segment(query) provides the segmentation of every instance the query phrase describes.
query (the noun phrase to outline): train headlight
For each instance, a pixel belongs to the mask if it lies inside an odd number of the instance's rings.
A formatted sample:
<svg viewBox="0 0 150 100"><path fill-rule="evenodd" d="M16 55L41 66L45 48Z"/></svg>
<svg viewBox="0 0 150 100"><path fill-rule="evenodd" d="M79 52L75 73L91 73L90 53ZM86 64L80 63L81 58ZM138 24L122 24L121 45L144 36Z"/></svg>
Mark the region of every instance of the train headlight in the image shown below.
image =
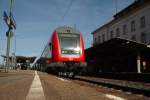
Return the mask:
<svg viewBox="0 0 150 100"><path fill-rule="evenodd" d="M78 51L73 51L77 54L80 52Z"/></svg>
<svg viewBox="0 0 150 100"><path fill-rule="evenodd" d="M74 48L75 53L79 53L80 52L80 48L78 47L76 48Z"/></svg>
<svg viewBox="0 0 150 100"><path fill-rule="evenodd" d="M63 54L67 54L69 52L65 50L62 50L61 53Z"/></svg>
<svg viewBox="0 0 150 100"><path fill-rule="evenodd" d="M62 50L61 53L62 53L66 52Z"/></svg>
<svg viewBox="0 0 150 100"><path fill-rule="evenodd" d="M62 49L61 53L64 54L67 52L63 50Z"/></svg>
<svg viewBox="0 0 150 100"><path fill-rule="evenodd" d="M80 51L80 48L78 47L73 49L76 51Z"/></svg>

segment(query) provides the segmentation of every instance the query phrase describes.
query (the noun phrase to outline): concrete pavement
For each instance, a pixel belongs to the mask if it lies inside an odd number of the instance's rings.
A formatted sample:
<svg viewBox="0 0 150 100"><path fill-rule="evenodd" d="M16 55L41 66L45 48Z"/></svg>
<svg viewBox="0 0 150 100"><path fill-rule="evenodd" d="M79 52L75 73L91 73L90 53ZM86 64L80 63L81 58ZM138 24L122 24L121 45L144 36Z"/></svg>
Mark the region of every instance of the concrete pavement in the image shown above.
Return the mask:
<svg viewBox="0 0 150 100"><path fill-rule="evenodd" d="M0 100L150 100L150 98L146 97L145 97L142 95L134 94L130 93L126 93L122 91L118 91L113 89L101 87L99 86L95 86L91 84L83 82L76 80L71 80L47 74L47 73L31 71L30 70L26 70L22 71L23 70L19 70L17 71L11 71L8 73L4 73L0 72Z"/></svg>

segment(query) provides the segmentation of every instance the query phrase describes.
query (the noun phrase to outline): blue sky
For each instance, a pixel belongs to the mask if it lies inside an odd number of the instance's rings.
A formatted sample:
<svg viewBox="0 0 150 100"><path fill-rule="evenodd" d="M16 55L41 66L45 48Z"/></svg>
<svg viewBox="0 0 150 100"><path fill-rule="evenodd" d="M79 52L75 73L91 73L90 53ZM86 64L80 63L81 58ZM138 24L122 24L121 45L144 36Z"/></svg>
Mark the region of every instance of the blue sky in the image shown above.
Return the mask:
<svg viewBox="0 0 150 100"><path fill-rule="evenodd" d="M115 8L115 1L117 1L117 5L118 11L124 8L133 2L135 1L133 0L14 0L15 2L13 8L13 14L17 24L17 29L14 31L16 39L13 37L11 41L11 53L16 51L16 54L16 55L31 56L39 56L41 53L45 45L48 41L51 36L51 35L55 28L56 28L63 25L72 26L76 26L76 28L80 30L83 34L85 44L85 48L91 47L92 43L92 37L91 32L102 25L111 20L116 11ZM3 11L9 11L9 0L0 0L0 54L5 54L6 52L6 38L5 33L8 29L4 21L3 20ZM15 39L16 41L16 50L15 49Z"/></svg>

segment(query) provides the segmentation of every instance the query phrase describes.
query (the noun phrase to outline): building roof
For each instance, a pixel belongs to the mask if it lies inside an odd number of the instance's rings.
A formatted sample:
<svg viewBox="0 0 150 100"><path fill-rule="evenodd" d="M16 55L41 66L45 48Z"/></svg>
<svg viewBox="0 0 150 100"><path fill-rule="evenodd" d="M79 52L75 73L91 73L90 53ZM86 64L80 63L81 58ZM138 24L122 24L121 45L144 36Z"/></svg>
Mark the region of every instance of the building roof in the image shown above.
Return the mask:
<svg viewBox="0 0 150 100"><path fill-rule="evenodd" d="M134 2L130 5L125 8L113 16L113 19L107 23L103 25L91 33L92 34L96 33L96 32L105 27L109 27L107 26L112 23L125 15L129 14L130 12L134 12L132 11L136 9L134 8L139 8L145 4L148 4L146 3L150 2L150 0L135 0L135 2Z"/></svg>
<svg viewBox="0 0 150 100"><path fill-rule="evenodd" d="M119 18L128 13L132 11L136 8L138 8L142 6L148 2L150 2L150 0L135 0L135 2L128 6L127 7L116 14L114 16L115 19Z"/></svg>

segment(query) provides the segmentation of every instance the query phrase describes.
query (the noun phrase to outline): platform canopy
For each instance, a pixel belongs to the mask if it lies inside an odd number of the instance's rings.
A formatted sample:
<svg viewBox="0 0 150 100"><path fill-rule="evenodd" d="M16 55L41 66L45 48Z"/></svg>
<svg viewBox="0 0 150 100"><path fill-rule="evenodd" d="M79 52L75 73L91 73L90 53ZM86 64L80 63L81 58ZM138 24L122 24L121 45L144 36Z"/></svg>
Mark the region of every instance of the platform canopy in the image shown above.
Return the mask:
<svg viewBox="0 0 150 100"><path fill-rule="evenodd" d="M86 60L90 66L96 66L96 68L104 72L113 72L111 71L118 72L137 72L137 66L140 65L141 67L141 71L144 72L150 72L150 50L149 46L141 43L138 43L134 41L119 38L116 38L112 39L103 43L95 45L92 47L85 50ZM136 63L138 62L139 59L140 61L140 63Z"/></svg>
<svg viewBox="0 0 150 100"><path fill-rule="evenodd" d="M28 63L33 63L36 58L36 57L33 56L33 57L20 56L16 56L17 62L18 63L25 63L30 62ZM6 58L6 56L2 55L0 55L4 58ZM10 55L10 60L12 58Z"/></svg>
<svg viewBox="0 0 150 100"><path fill-rule="evenodd" d="M89 54L93 54L95 55L99 54L104 55L102 54L106 53L104 54L109 53L113 54L115 52L117 53L122 52L126 52L135 51L133 52L137 51L141 51L148 52L146 51L150 52L150 48L148 47L149 46L141 43L138 43L134 41L123 39L119 38L115 38L113 39L112 39L103 43L95 45L92 47L85 50L85 52ZM117 51L119 52L116 52Z"/></svg>

